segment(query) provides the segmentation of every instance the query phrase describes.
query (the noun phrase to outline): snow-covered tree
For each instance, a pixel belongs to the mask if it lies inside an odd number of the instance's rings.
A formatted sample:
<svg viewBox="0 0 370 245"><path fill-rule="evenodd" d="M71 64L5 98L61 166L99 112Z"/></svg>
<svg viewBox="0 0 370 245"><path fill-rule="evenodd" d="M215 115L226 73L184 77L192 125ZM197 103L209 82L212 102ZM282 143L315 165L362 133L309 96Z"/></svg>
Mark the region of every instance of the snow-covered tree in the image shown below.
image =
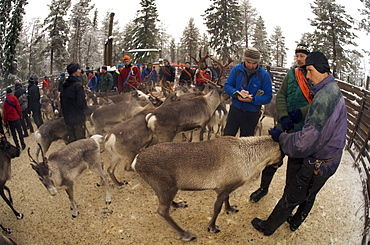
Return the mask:
<svg viewBox="0 0 370 245"><path fill-rule="evenodd" d="M18 64L16 57L16 48L19 43L20 39L20 35L22 28L22 24L24 13L25 15L24 8L28 1L24 0L2 0L0 3L0 82L2 86L8 84L12 83L16 80L17 68Z"/></svg>
<svg viewBox="0 0 370 245"><path fill-rule="evenodd" d="M255 8L253 8L249 0L242 0L241 3L240 7L241 17L243 21L243 29L242 31L243 35L243 39L244 45L243 43L243 48L249 47L251 39L252 39L254 33L257 29L256 27L255 29L256 23L256 19L257 13Z"/></svg>
<svg viewBox="0 0 370 245"><path fill-rule="evenodd" d="M331 62L330 63L333 74L336 76L337 72L340 73L340 69L348 68L350 61L346 55L345 48L346 45L358 46L353 40L357 37L352 31L354 20L351 16L346 13L344 6L337 4L335 0L315 0L311 7L313 12L316 16L314 19L310 19L312 26L316 27L314 34L316 46L322 46L322 51Z"/></svg>
<svg viewBox="0 0 370 245"><path fill-rule="evenodd" d="M198 53L199 51L199 46L200 34L199 29L195 26L194 22L194 18L190 18L188 24L184 29L182 37L180 41L180 50L181 50L179 59L183 62L189 61L190 59L189 55L191 55L195 57Z"/></svg>
<svg viewBox="0 0 370 245"><path fill-rule="evenodd" d="M53 74L53 70L54 68L58 71L64 70L65 68L68 57L67 47L68 39L69 27L65 19L67 12L71 5L71 0L52 0L52 2L49 6L50 12L44 21L44 26L45 30L48 34L49 41L47 46L45 50L49 55L50 59L50 74Z"/></svg>
<svg viewBox="0 0 370 245"><path fill-rule="evenodd" d="M264 20L261 16L259 16L256 22L254 32L252 43L252 46L256 48L260 51L261 55L261 63L266 64L270 62L271 58L270 59L271 49L269 43L268 36L267 38L267 33Z"/></svg>
<svg viewBox="0 0 370 245"><path fill-rule="evenodd" d="M84 57L83 53L85 53L87 47L84 45L86 43L85 39L90 37L89 35L85 35L92 26L92 22L89 16L90 15L90 11L94 8L94 4L91 5L91 0L79 0L72 8L70 21L72 28L70 31L71 34L69 44L70 60L79 63L83 63L83 57Z"/></svg>
<svg viewBox="0 0 370 245"><path fill-rule="evenodd" d="M135 25L134 28L134 36L133 44L136 49L150 49L158 47L158 30L157 26L158 18L157 8L154 0L141 0L140 4L142 8L138 12L138 16L134 20ZM134 54L134 60L138 63L148 62L153 60L158 54L151 52L140 52Z"/></svg>
<svg viewBox="0 0 370 245"><path fill-rule="evenodd" d="M274 33L270 36L270 40L269 41L271 46L272 54L272 61L275 62L276 66L281 67L285 66L286 60L286 53L287 49L285 46L285 38L283 35L282 30L280 26L276 26L274 29Z"/></svg>
<svg viewBox="0 0 370 245"><path fill-rule="evenodd" d="M370 33L370 0L361 0L365 8L360 10L361 15L365 16L364 17L361 21L360 19L360 27L368 33Z"/></svg>
<svg viewBox="0 0 370 245"><path fill-rule="evenodd" d="M225 63L228 55L234 56L238 56L239 48L237 43L241 38L243 23L241 17L240 8L237 0L211 0L212 2L210 7L205 10L205 14L203 16L210 35L210 47L214 49L217 53L219 55L223 57L223 60Z"/></svg>

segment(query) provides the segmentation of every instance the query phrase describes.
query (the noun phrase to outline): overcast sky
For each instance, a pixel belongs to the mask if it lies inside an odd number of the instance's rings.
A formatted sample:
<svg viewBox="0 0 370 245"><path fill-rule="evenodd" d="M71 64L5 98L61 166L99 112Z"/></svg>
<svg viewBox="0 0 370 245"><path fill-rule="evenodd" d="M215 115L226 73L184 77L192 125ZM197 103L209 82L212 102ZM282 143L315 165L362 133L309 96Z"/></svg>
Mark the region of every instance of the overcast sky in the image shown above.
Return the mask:
<svg viewBox="0 0 370 245"><path fill-rule="evenodd" d="M288 65L290 65L293 59L293 51L296 45L296 41L300 40L302 33L315 30L310 24L309 18L314 18L310 5L314 0L250 0L251 4L264 19L266 28L269 36L273 33L274 27L279 26L283 29L283 34L286 38L286 45L288 49ZM200 29L200 33L206 33L206 29L202 15L206 9L210 6L211 1L207 0L155 0L160 20L164 22L167 29L167 33L173 36L177 43L180 39L184 29L192 16L194 18L195 26ZM95 4L99 14L99 20L102 20L107 12L115 12L115 20L118 20L121 27L134 18L137 11L140 7L140 0L92 0L91 3ZM29 5L26 5L26 19L30 21L33 18L39 17L43 20L50 11L47 5L51 3L51 0L43 0L41 5L41 0L28 0ZM355 19L360 19L360 15L357 9L364 7L360 0L337 0L336 2L345 6L347 13L352 15ZM360 47L369 50L370 37L360 33L356 33L362 37L356 41ZM78 1L72 0L73 5Z"/></svg>

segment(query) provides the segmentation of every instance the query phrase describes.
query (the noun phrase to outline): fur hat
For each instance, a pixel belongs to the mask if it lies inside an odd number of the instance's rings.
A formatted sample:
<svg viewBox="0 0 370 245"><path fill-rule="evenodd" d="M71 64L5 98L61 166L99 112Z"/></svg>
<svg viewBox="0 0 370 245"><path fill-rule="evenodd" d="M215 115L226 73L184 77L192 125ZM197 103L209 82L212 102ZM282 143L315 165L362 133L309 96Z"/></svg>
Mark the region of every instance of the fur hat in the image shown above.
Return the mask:
<svg viewBox="0 0 370 245"><path fill-rule="evenodd" d="M298 44L295 50L295 53L302 53L308 55L310 52L307 45L302 43L300 44Z"/></svg>
<svg viewBox="0 0 370 245"><path fill-rule="evenodd" d="M323 53L319 51L314 51L316 52L311 52L307 57L305 66L309 66L310 65L314 66L317 71L321 73L325 73L326 72L330 73L330 67L327 59Z"/></svg>
<svg viewBox="0 0 370 245"><path fill-rule="evenodd" d="M252 47L249 47L245 49L244 57L247 61L248 60L259 63L260 61L260 53L256 48Z"/></svg>
<svg viewBox="0 0 370 245"><path fill-rule="evenodd" d="M67 71L70 75L74 73L79 69L81 69L80 65L77 63L74 62L70 63L67 67Z"/></svg>

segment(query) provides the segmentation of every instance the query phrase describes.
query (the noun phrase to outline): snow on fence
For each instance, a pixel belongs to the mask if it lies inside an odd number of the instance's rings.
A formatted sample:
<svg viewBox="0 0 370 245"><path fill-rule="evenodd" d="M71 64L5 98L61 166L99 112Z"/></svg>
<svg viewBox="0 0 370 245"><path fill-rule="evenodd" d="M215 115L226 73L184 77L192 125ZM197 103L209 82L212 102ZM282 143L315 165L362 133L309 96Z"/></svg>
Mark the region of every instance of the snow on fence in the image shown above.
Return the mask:
<svg viewBox="0 0 370 245"><path fill-rule="evenodd" d="M370 140L370 91L360 87L338 80L337 79L338 84L341 89L346 102L348 122L346 139L347 137L347 144L346 149L350 154L354 161L354 165L358 170L360 174L363 187L363 191L365 198L365 223L362 244L368 244L370 239L370 162L370 156L369 152L370 146L369 142ZM288 70L287 68L272 67L271 71L273 79L274 93L278 92L284 77ZM367 80L369 82L369 76Z"/></svg>

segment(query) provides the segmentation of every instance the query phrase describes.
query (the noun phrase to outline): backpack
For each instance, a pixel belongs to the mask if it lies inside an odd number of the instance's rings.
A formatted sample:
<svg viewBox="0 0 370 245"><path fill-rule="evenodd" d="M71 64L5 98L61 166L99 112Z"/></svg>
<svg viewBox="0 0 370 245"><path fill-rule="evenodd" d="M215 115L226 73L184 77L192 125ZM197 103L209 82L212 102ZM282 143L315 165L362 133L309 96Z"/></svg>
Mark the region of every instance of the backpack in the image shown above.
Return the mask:
<svg viewBox="0 0 370 245"><path fill-rule="evenodd" d="M22 94L18 99L19 102L22 110L23 111L25 111L27 109L28 105L28 99L26 93Z"/></svg>

